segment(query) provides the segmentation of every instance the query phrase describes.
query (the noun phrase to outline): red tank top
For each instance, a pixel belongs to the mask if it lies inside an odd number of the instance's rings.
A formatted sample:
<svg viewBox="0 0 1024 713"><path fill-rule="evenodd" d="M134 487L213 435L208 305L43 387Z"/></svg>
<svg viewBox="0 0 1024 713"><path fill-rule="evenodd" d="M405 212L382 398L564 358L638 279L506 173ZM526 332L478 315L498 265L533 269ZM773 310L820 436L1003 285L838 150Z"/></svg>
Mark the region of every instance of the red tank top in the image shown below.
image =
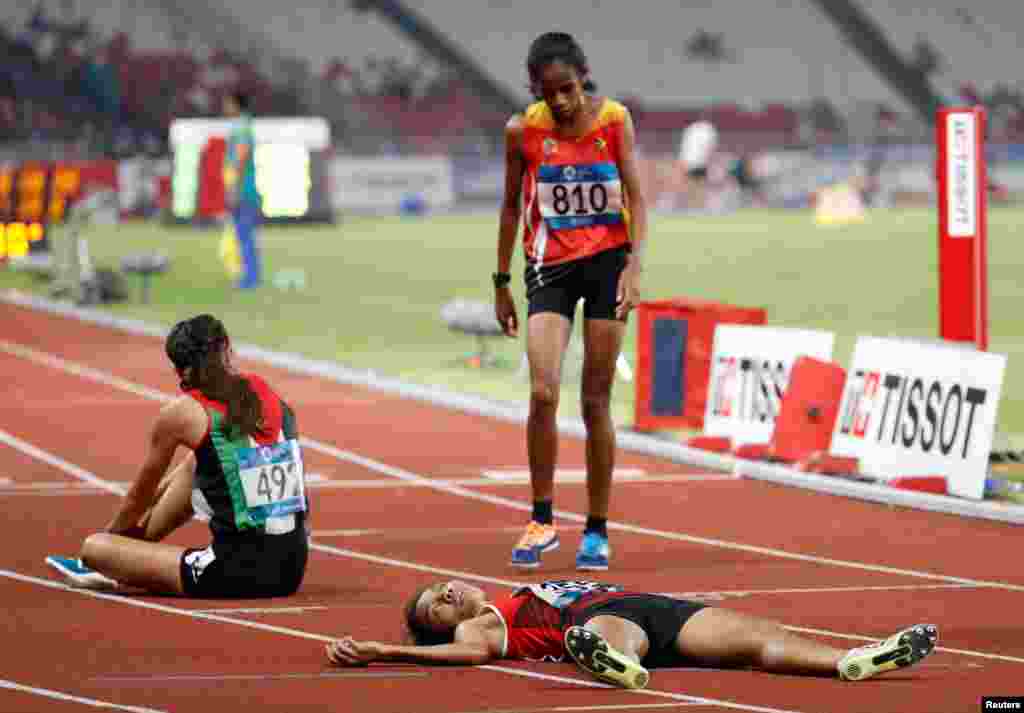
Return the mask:
<svg viewBox="0 0 1024 713"><path fill-rule="evenodd" d="M529 591L523 591L497 601L493 606L503 621L506 633L505 640L505 657L511 659L541 661L562 661L564 657L563 633L561 612Z"/></svg>
<svg viewBox="0 0 1024 713"><path fill-rule="evenodd" d="M283 415L282 402L262 377L254 374L242 374L261 401L264 426L262 431L252 437L260 445L268 445L276 442L282 429ZM185 392L191 397L197 401L209 411L214 411L222 418L226 416L227 408L224 403L211 400L196 388ZM208 439L215 420L219 420L211 417L208 423L204 441Z"/></svg>
<svg viewBox="0 0 1024 713"><path fill-rule="evenodd" d="M522 198L524 209L524 248L527 261L533 266L546 266L584 258L629 242L627 198L619 174L621 136L628 111L622 104L606 98L592 129L585 135L574 138L561 137L555 132L556 124L547 104L542 101L529 106L523 114L523 153L525 161Z"/></svg>

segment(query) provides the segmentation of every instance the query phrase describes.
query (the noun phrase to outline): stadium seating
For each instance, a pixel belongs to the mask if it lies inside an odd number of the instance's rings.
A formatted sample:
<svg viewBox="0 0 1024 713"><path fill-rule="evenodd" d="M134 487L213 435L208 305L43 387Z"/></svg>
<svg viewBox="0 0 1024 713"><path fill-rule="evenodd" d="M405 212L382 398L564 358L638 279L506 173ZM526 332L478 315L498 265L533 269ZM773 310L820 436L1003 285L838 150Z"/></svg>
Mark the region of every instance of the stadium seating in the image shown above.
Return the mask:
<svg viewBox="0 0 1024 713"><path fill-rule="evenodd" d="M742 0L659 4L655 12L637 13L632 5L601 0L566 0L556 3L436 0L404 0L404 6L423 17L523 103L529 102L524 63L529 42L544 30L566 29L582 41L601 91L627 101L637 120L640 147L651 153L673 153L681 130L699 116L708 116L718 125L724 148L741 151L817 138L868 137L880 107L900 120L916 121L909 106L844 39L830 20L806 2L749 3ZM172 117L214 115L225 92L240 88L252 94L258 113L290 113L300 106L299 97L332 97L316 109L334 122L359 120L348 141L368 140L367 149L394 146L405 152L455 151L464 136L499 135L507 113L486 105L460 81L458 71L425 54L417 43L373 10L355 10L350 3L315 0L281 13L279 4L264 0L177 12L157 0L80 0L74 8L117 68L122 108L130 120L166 127ZM982 0L965 9L955 0L938 0L926 9L909 0L863 0L858 4L881 27L893 47L910 58L922 37L935 49L937 65L930 77L938 93L950 99L976 91L980 100L1001 102L1000 135L1024 136L1024 108L1014 76L1017 27L1024 18L1024 7L999 0ZM15 97L59 95L54 81L9 61L0 73L0 132L17 120ZM0 21L11 36L32 19L33 9L11 3L0 10ZM63 112L41 108L42 125L61 124ZM80 97L71 91L65 116L76 115ZM64 12L64 5L53 0L40 5L55 16ZM281 70L281 58L289 58L298 74ZM818 125L815 118L830 114L841 118Z"/></svg>

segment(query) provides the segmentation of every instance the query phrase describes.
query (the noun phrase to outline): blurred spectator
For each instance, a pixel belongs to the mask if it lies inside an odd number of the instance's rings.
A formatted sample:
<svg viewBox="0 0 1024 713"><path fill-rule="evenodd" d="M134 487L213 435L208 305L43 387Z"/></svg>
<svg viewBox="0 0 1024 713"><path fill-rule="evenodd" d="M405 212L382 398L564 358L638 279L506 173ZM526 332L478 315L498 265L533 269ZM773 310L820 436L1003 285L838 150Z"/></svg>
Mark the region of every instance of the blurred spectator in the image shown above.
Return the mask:
<svg viewBox="0 0 1024 713"><path fill-rule="evenodd" d="M121 119L121 97L120 80L117 70L110 62L105 49L98 48L91 57L87 57L83 60L82 87L86 95L92 102L95 109L99 112L111 117L115 122Z"/></svg>
<svg viewBox="0 0 1024 713"><path fill-rule="evenodd" d="M917 71L926 76L941 70L943 62L938 52L932 45L926 37L919 34L913 46L912 53L911 64Z"/></svg>
<svg viewBox="0 0 1024 713"><path fill-rule="evenodd" d="M733 60L732 53L728 52L725 46L723 33L710 33L702 28L686 43L685 49L687 56L693 59L710 62L724 62Z"/></svg>

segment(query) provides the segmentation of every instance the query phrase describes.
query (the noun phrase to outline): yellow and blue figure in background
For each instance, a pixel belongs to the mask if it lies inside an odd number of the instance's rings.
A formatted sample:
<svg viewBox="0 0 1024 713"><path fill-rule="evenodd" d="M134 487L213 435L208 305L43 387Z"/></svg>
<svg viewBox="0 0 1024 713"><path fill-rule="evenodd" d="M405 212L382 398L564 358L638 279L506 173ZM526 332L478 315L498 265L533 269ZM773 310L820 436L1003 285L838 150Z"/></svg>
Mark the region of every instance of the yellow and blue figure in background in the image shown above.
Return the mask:
<svg viewBox="0 0 1024 713"><path fill-rule="evenodd" d="M241 93L231 93L224 97L224 115L236 121L227 139L224 169L225 197L235 228L241 260L241 273L238 284L241 289L258 288L262 278L261 261L256 232L262 217L262 200L256 184L254 153L254 137L248 97Z"/></svg>

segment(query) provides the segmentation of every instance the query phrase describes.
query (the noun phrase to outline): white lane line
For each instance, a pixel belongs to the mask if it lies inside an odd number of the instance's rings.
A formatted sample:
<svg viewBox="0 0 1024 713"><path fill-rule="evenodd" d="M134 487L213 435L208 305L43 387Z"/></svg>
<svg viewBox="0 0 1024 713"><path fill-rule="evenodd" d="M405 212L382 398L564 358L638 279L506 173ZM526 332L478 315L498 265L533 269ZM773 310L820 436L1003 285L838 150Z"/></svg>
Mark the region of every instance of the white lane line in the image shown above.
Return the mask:
<svg viewBox="0 0 1024 713"><path fill-rule="evenodd" d="M82 497L88 497L99 496L108 497L112 494L94 489L93 490L83 491L13 491L6 492L0 489L0 498L11 498L30 497L34 498L45 497L53 498Z"/></svg>
<svg viewBox="0 0 1024 713"><path fill-rule="evenodd" d="M642 710L685 707L704 705L698 702L686 703L671 703L629 704L586 705L582 706L558 706L530 709L493 709L473 712L469 711L461 713L584 713L588 712Z"/></svg>
<svg viewBox="0 0 1024 713"><path fill-rule="evenodd" d="M462 570L456 570L375 555L313 542L311 548L322 552L383 565L424 572L447 577L453 577L514 588L524 586L523 582L492 577ZM40 583L56 588L81 593L100 598L106 598L155 609L177 613L184 612L197 617L281 633L292 631L284 627L278 627L245 620L238 620L214 614L202 613L192 610L182 610L105 593L74 589L58 583L0 570L0 575ZM936 650L976 657L1024 663L1023 658L967 650L936 647ZM795 627L786 627L794 630L862 641L877 641L882 637L838 633L824 630L803 629ZM100 481L97 476L52 455L53 462L63 462L70 470L64 470L73 476L76 472ZM47 455L44 451L12 437L13 442L30 446L34 452ZM311 634L307 637L326 641L330 638ZM7 434L0 429L0 440ZM109 484L113 489L119 486Z"/></svg>
<svg viewBox="0 0 1024 713"><path fill-rule="evenodd" d="M8 680L0 679L0 689L7 689L53 699L77 703L96 708L126 711L133 713L166 713L165 711L151 708L126 705L68 694L58 691L21 684Z"/></svg>
<svg viewBox="0 0 1024 713"><path fill-rule="evenodd" d="M41 449L0 429L0 442L5 444L21 452L56 468L92 486L105 491L122 495L126 492L126 488L103 480L90 472L55 455Z"/></svg>
<svg viewBox="0 0 1024 713"><path fill-rule="evenodd" d="M309 605L305 606L260 607L236 608L223 608L195 609L191 610L201 613L209 613L225 615L236 615L240 614L261 615L288 614L303 614L310 611L326 610L329 607L321 605Z"/></svg>
<svg viewBox="0 0 1024 713"><path fill-rule="evenodd" d="M379 536L387 536L397 538L418 538L444 535L449 536L459 534L519 533L523 531L523 524L510 526L474 527L468 527L407 528L350 529L313 530L313 538Z"/></svg>
<svg viewBox="0 0 1024 713"><path fill-rule="evenodd" d="M784 713L781 709L743 704L736 704L730 702L696 696L685 695L647 689L631 690L631 692L638 694L684 701L694 705L706 705L762 713ZM562 677L530 671L524 671L517 669L509 669L488 665L484 665L479 668L491 670L501 670L514 671L529 678L555 682L562 682ZM592 688L617 688L603 683L587 680L571 679L577 684Z"/></svg>
<svg viewBox="0 0 1024 713"><path fill-rule="evenodd" d="M60 582L23 574L10 570L0 569L0 576L17 581L34 584L52 589L68 592L92 598L116 602L130 606L166 613L182 615L201 620L235 625L267 632L296 636L323 642L331 641L333 637L258 622L188 609L179 608L127 596L71 587Z"/></svg>
<svg viewBox="0 0 1024 713"><path fill-rule="evenodd" d="M219 674L182 674L119 676L105 676L91 677L89 681L115 683L141 683L148 684L156 682L200 682L286 680L300 680L342 678L423 678L430 676L429 672L405 671L329 671L310 673Z"/></svg>
<svg viewBox="0 0 1024 713"><path fill-rule="evenodd" d="M921 584L899 585L859 585L837 586L790 588L774 588L764 589L676 592L667 592L662 594L670 597L686 599L722 599L732 597L742 597L754 595L798 594L807 593L854 593L900 591L961 590L992 589L991 587L982 587L965 584Z"/></svg>
<svg viewBox="0 0 1024 713"><path fill-rule="evenodd" d="M379 479L362 479L340 478L322 482L311 486L327 489L389 489L413 487L424 487L436 489L440 486L458 487L462 486L497 487L520 487L528 484L528 480L506 479L493 479L485 477L465 477L461 478L433 478L423 482L396 482ZM615 480L616 485L625 485L714 481L740 481L740 477L729 474L653 474ZM559 481L561 485L578 485L585 484L585 478Z"/></svg>
<svg viewBox="0 0 1024 713"><path fill-rule="evenodd" d="M334 480L328 480L319 475L319 479L306 483L309 490L354 490L371 489L392 490L412 488L435 488L439 484L456 486L503 487L520 487L525 484L515 481L496 481L485 478L432 479L429 483L414 483L380 479L355 479L345 478ZM7 483L0 482L0 497L31 496L49 496L60 497L100 495L106 492L86 483L46 482ZM686 476L670 476L649 476L623 481L623 484L642 484L687 482L697 479ZM739 480L734 475L700 478L704 480ZM127 487L130 483L122 483ZM565 483L571 485L577 483Z"/></svg>
<svg viewBox="0 0 1024 713"><path fill-rule="evenodd" d="M576 713L622 711L661 709L668 708L678 708L704 705L698 702L674 702L672 703L629 704L586 705L582 706L557 706L538 708L532 708L496 709L492 708L484 710L462 711L457 713Z"/></svg>
<svg viewBox="0 0 1024 713"><path fill-rule="evenodd" d="M607 525L610 530L646 535L657 538L761 555L775 558L925 579L1024 592L1024 586L1005 582L959 577L938 573L802 554L776 548L757 546L610 521ZM532 504L479 492L459 486L446 485L400 468L303 436L300 443L311 449L408 483L419 483L442 492L523 512L531 512ZM102 371L81 365L32 348L0 340L0 349L30 361L78 375L105 385L125 389L133 393L162 402L172 400L171 396ZM586 520L585 515L556 509L555 515L565 520L582 523Z"/></svg>
<svg viewBox="0 0 1024 713"><path fill-rule="evenodd" d="M946 647L935 647L935 651L939 651L952 654L956 654L978 658L1016 663L1024 663L1024 658L1019 657ZM785 628L795 632L818 635L850 640L863 640L863 637L822 629L804 627L786 626ZM941 625L940 627L940 639L941 637Z"/></svg>
<svg viewBox="0 0 1024 713"><path fill-rule="evenodd" d="M69 587L64 584L0 568L0 577L37 585L70 593L166 613L189 617L200 620L231 624L253 629L323 642L332 641L332 637L292 628L267 625L247 620L215 615L156 603L124 596ZM686 702L698 702L709 705L755 713L801 713L796 711L741 704L723 700L710 699L651 689L630 691L640 695L665 698ZM536 673L499 665L484 665L477 668L528 678L540 678L558 683L588 687L608 687L603 684L577 678ZM160 713L164 712L135 709L142 713Z"/></svg>
<svg viewBox="0 0 1024 713"><path fill-rule="evenodd" d="M646 535L657 538L761 555L771 557L873 572L900 575L909 577L1024 592L1024 586L1005 582L982 580L946 575L938 573L809 555L773 548L745 544L610 521L606 525L611 530ZM532 504L453 486L446 486L414 473L347 451L310 439L303 438L303 445L323 453L403 481L426 483L430 487L468 499L526 512L532 511ZM580 523L585 522L586 516L556 509L555 514L562 519Z"/></svg>

